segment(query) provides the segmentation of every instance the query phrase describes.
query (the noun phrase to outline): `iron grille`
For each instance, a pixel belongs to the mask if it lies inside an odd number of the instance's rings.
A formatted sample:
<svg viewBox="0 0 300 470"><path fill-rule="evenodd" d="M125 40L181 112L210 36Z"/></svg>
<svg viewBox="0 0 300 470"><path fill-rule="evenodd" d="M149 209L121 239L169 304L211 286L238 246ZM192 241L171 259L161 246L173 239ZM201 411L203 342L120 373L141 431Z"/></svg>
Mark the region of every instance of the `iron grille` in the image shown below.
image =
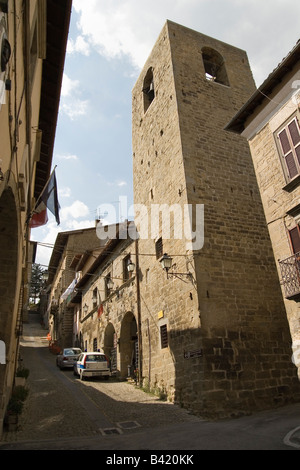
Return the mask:
<svg viewBox="0 0 300 470"><path fill-rule="evenodd" d="M281 269L282 285L283 283L286 298L291 298L300 295L300 251L292 256L289 257L283 260L279 261L280 271Z"/></svg>

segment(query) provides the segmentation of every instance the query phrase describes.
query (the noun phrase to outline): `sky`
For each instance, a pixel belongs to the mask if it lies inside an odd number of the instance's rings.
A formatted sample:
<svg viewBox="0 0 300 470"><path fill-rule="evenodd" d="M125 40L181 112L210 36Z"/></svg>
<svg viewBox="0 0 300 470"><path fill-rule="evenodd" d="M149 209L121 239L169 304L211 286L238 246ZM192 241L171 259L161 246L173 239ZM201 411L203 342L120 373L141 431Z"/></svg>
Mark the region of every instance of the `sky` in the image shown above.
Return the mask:
<svg viewBox="0 0 300 470"><path fill-rule="evenodd" d="M141 0L73 0L72 12L53 159L53 169L55 165L59 197L61 222L59 227L50 211L47 225L32 230L30 239L38 242L36 262L44 267L48 265L57 233L95 226L95 219L99 216L109 223L127 218L127 209L133 205L131 125L131 93L137 79L166 21L170 20L242 49L246 51L257 87L263 82L295 45L300 37L300 0L153 0L149 1ZM109 220L114 211L117 220Z"/></svg>

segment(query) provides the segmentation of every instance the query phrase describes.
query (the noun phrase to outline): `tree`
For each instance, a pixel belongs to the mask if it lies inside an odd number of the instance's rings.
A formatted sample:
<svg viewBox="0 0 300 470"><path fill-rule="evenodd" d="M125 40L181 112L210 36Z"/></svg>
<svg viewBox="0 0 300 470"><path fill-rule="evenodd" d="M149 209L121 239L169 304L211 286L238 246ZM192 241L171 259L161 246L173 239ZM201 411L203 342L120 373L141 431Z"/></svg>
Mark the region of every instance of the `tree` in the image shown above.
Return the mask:
<svg viewBox="0 0 300 470"><path fill-rule="evenodd" d="M43 276L45 271L41 266L37 264L33 264L32 267L31 277L30 288L30 300L35 304L37 304L40 298L41 291L44 285L44 281Z"/></svg>

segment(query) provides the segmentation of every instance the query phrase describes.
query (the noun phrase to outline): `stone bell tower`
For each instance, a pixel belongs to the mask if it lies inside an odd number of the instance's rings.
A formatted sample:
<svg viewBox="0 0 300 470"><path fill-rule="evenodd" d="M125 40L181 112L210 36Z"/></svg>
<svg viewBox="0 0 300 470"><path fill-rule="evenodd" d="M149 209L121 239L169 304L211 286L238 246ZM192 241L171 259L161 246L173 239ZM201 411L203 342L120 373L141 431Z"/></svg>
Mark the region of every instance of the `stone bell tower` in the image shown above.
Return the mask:
<svg viewBox="0 0 300 470"><path fill-rule="evenodd" d="M143 369L142 374L152 387L165 393L172 400L204 416L229 416L272 407L299 398L299 385L291 358L291 340L269 237L248 145L245 139L224 131L224 127L253 93L255 87L246 52L172 22L167 21L134 87L132 97L134 200L137 210L136 222L141 234L139 245ZM195 224L199 205L204 209L204 222L201 218L204 243L187 244L184 231L177 230L188 208L192 207L193 230L199 235ZM172 257L173 266L166 275L158 261L165 252Z"/></svg>

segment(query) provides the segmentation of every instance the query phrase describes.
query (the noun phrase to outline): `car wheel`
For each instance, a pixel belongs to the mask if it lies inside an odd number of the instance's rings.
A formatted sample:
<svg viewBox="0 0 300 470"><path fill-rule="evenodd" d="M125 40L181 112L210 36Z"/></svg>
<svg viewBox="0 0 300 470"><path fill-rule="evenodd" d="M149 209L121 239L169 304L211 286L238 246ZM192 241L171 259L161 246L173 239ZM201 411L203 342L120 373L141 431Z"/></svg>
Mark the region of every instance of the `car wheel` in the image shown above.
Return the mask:
<svg viewBox="0 0 300 470"><path fill-rule="evenodd" d="M105 376L105 378L104 376L105 380L109 380L109 376Z"/></svg>
<svg viewBox="0 0 300 470"><path fill-rule="evenodd" d="M82 380L84 380L84 376L82 370L80 373L80 380L84 381Z"/></svg>

